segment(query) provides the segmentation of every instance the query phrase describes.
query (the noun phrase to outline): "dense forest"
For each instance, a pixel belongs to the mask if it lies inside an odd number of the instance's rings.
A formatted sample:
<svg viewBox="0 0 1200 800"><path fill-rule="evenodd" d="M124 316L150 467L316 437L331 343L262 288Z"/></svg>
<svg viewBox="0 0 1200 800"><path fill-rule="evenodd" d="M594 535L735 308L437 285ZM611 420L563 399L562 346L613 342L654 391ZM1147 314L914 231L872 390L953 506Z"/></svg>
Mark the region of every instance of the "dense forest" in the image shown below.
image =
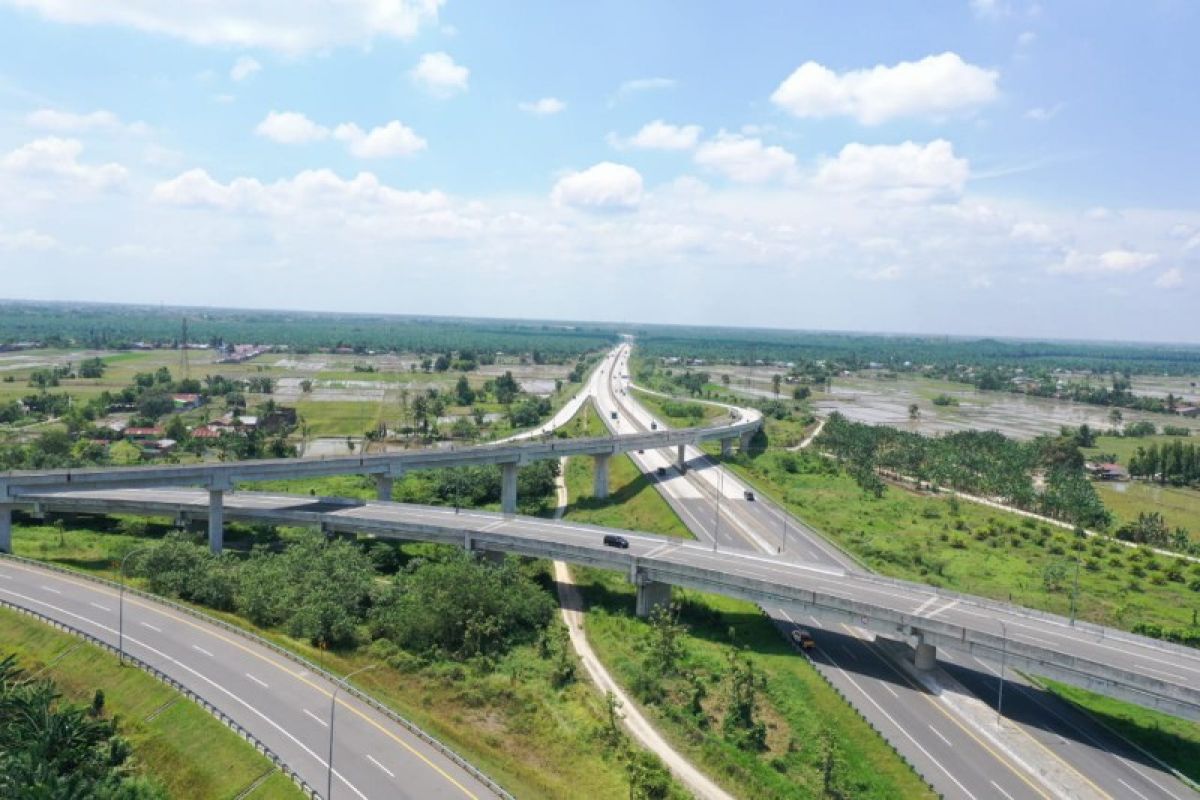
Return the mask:
<svg viewBox="0 0 1200 800"><path fill-rule="evenodd" d="M648 326L635 326L630 332L636 335L641 353L647 357L675 357L688 360L702 359L708 362L752 364L758 361L774 363L825 361L849 369L865 368L873 363L894 370L915 369L927 365L948 367L963 366L1084 370L1105 372L1128 371L1132 374L1200 374L1200 346L1091 342L1001 340L986 338L791 331L755 329Z"/></svg>
<svg viewBox="0 0 1200 800"><path fill-rule="evenodd" d="M34 341L54 346L124 349L141 342L172 347L180 341L183 319L187 318L189 342L202 344L237 343L284 345L298 352L327 348L348 347L360 352L375 351L440 352L454 350L477 350L486 352L527 353L535 351L555 361L614 344L618 338L612 328L544 321L513 321L285 311L235 310L82 304L0 302L0 345Z"/></svg>

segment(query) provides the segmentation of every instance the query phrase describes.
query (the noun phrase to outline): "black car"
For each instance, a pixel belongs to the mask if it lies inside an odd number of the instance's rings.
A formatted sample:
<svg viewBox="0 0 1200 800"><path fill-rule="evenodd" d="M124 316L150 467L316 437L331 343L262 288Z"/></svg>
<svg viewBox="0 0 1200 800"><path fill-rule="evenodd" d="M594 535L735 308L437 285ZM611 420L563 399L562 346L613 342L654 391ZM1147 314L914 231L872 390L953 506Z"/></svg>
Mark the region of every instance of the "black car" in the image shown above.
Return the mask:
<svg viewBox="0 0 1200 800"><path fill-rule="evenodd" d="M629 549L629 543L627 539L618 535L609 534L604 536L603 543L606 546L615 547L621 549Z"/></svg>
<svg viewBox="0 0 1200 800"><path fill-rule="evenodd" d="M657 467L655 471L657 476L666 476L666 471L665 467L659 466L661 467Z"/></svg>
<svg viewBox="0 0 1200 800"><path fill-rule="evenodd" d="M749 490L744 490L744 499L748 501L755 501L755 495L753 491Z"/></svg>

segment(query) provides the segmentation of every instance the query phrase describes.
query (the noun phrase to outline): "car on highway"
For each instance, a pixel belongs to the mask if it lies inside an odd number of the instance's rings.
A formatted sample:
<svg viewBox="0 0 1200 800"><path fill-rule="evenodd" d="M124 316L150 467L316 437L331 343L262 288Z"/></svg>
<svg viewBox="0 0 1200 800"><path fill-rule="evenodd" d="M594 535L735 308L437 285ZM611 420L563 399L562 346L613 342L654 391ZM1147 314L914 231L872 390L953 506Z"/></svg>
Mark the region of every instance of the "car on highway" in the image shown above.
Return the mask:
<svg viewBox="0 0 1200 800"><path fill-rule="evenodd" d="M660 466L655 469L656 475L661 477L666 475L666 471L665 467Z"/></svg>
<svg viewBox="0 0 1200 800"><path fill-rule="evenodd" d="M750 501L755 501L755 495L753 491L749 490L745 490L743 494L745 500Z"/></svg>
<svg viewBox="0 0 1200 800"><path fill-rule="evenodd" d="M640 448L637 450L638 454L644 454L645 450Z"/></svg>
<svg viewBox="0 0 1200 800"><path fill-rule="evenodd" d="M611 419L616 420L618 419L618 412L616 411L612 411L611 414Z"/></svg>
<svg viewBox="0 0 1200 800"><path fill-rule="evenodd" d="M629 543L626 538L618 535L609 534L604 536L603 543L606 546L622 549L629 549Z"/></svg>
<svg viewBox="0 0 1200 800"><path fill-rule="evenodd" d="M652 421L650 425L652 431L653 430L657 430L658 426L657 427L657 422Z"/></svg>
<svg viewBox="0 0 1200 800"><path fill-rule="evenodd" d="M792 630L791 634L793 641L803 649L807 650L815 647L815 641L810 632L802 628L797 628Z"/></svg>

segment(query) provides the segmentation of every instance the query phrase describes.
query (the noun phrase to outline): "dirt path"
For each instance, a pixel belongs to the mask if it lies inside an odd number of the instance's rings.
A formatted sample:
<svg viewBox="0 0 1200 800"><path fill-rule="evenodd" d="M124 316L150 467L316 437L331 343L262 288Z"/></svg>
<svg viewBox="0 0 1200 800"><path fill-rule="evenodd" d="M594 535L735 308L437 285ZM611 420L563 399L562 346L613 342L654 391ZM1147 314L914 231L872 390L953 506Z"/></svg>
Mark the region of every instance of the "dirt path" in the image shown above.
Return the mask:
<svg viewBox="0 0 1200 800"><path fill-rule="evenodd" d="M670 746L642 714L636 705L608 672L589 644L584 629L583 601L567 564L555 561L554 569L563 620L568 629L571 643L593 683L601 693L611 692L621 704L623 723L635 740L659 757L674 776L700 800L734 800L731 796L703 774L689 761ZM566 459L562 459L560 474L556 480L558 503L554 518L562 518L569 500L565 484Z"/></svg>

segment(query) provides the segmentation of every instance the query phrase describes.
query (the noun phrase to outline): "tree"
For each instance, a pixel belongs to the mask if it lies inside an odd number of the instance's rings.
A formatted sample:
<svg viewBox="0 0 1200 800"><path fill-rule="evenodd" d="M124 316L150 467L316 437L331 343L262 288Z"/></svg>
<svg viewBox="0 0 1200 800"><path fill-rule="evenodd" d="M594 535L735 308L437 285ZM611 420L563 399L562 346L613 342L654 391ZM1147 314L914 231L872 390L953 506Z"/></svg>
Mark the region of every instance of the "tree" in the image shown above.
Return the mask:
<svg viewBox="0 0 1200 800"><path fill-rule="evenodd" d="M475 399L475 394L470 386L466 375L461 375L455 385L455 397L458 404L464 406L469 406L473 404Z"/></svg>
<svg viewBox="0 0 1200 800"><path fill-rule="evenodd" d="M109 453L112 463L123 466L133 465L139 463L142 457L140 448L125 439L111 446Z"/></svg>
<svg viewBox="0 0 1200 800"><path fill-rule="evenodd" d="M302 392L306 394L311 393L313 389L313 381L307 378L300 381L300 387Z"/></svg>
<svg viewBox="0 0 1200 800"><path fill-rule="evenodd" d="M782 376L776 373L772 375L771 381L774 395L778 397L780 393L782 381Z"/></svg>
<svg viewBox="0 0 1200 800"><path fill-rule="evenodd" d="M1108 416L1110 422L1115 428L1119 428L1123 421L1123 414L1119 408L1114 407L1110 411Z"/></svg>
<svg viewBox="0 0 1200 800"><path fill-rule="evenodd" d="M920 413L919 405L915 402L908 405L908 414L910 420L918 420Z"/></svg>
<svg viewBox="0 0 1200 800"><path fill-rule="evenodd" d="M727 679L728 706L723 723L723 729L727 737L740 748L756 752L762 751L766 745L766 728L764 723L756 718L759 691L763 688L764 680L755 670L752 661L737 649L731 647L729 651Z"/></svg>

